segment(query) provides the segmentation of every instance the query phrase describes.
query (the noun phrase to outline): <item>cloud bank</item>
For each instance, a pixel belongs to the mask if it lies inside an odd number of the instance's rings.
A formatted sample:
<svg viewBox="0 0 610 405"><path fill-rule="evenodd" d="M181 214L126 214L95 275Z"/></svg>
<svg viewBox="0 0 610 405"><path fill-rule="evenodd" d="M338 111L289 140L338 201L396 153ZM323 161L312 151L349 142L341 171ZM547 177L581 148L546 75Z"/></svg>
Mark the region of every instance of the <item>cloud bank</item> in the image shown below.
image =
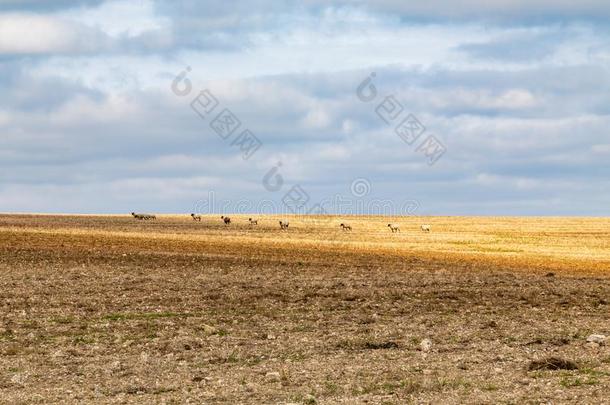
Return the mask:
<svg viewBox="0 0 610 405"><path fill-rule="evenodd" d="M272 201L279 207L290 188L298 184L309 196L309 206L342 195L353 199L352 181L364 178L370 185L367 200L419 201L418 214L545 215L607 215L610 204L610 57L609 4L600 1L466 2L458 6L448 2L342 1L237 1L229 7L216 1L130 1L0 2L0 184L0 211L21 212L191 212L213 192L216 199L235 203L245 198L253 202ZM425 134L411 145L380 117L380 104L388 95L401 104L403 118L412 113L425 128ZM225 141L209 124L226 107L241 121L240 131ZM218 110L202 119L189 104L205 88L220 102ZM245 161L235 139L248 128L263 145ZM447 150L432 166L419 146L432 134ZM375 101L363 102L357 95L357 87L374 72ZM277 164L285 184L279 191L270 191L263 180ZM187 96L172 92L173 80L184 71L191 86Z"/></svg>

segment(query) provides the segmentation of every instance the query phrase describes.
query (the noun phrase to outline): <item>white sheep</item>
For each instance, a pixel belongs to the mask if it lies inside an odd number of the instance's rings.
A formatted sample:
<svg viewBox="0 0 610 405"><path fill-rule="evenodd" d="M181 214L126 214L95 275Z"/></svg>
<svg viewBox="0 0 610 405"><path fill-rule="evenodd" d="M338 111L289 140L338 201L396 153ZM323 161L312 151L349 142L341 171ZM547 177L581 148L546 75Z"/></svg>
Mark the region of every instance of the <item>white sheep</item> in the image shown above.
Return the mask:
<svg viewBox="0 0 610 405"><path fill-rule="evenodd" d="M280 220L279 223L281 229L283 230L287 230L289 226L289 221L285 220Z"/></svg>
<svg viewBox="0 0 610 405"><path fill-rule="evenodd" d="M198 221L201 222L202 218L202 216L201 215L197 215L193 213L191 213L191 216L194 221Z"/></svg>
<svg viewBox="0 0 610 405"><path fill-rule="evenodd" d="M400 228L399 225L395 224L388 224L388 227L391 229L392 233L400 232Z"/></svg>
<svg viewBox="0 0 610 405"><path fill-rule="evenodd" d="M254 225L258 225L258 219L249 218L248 221L249 221L249 225L252 226Z"/></svg>
<svg viewBox="0 0 610 405"><path fill-rule="evenodd" d="M425 225L421 225L421 230L424 232L430 232L431 230L431 226L427 224L423 224Z"/></svg>

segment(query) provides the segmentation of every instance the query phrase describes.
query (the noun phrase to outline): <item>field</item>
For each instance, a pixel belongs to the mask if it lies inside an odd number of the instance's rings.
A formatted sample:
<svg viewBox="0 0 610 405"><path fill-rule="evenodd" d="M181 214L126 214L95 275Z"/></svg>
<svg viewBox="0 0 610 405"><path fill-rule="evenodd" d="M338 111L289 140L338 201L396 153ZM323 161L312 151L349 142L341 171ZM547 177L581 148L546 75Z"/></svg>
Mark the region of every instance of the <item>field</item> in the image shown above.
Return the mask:
<svg viewBox="0 0 610 405"><path fill-rule="evenodd" d="M227 228L216 215L195 223L187 216L159 216L156 221L139 221L127 216L0 215L0 403L185 403L303 404L504 403L610 403L610 344L586 343L590 334L610 335L610 219L574 218L391 218L369 217L347 218L354 231L342 232L338 226L345 218L291 218L289 231L280 231L275 217L262 217L258 227L248 227L246 217L235 216ZM532 361L554 357L575 362L576 370L529 370ZM392 235L387 223L399 222L402 232ZM423 233L418 226L431 223L432 233Z"/></svg>

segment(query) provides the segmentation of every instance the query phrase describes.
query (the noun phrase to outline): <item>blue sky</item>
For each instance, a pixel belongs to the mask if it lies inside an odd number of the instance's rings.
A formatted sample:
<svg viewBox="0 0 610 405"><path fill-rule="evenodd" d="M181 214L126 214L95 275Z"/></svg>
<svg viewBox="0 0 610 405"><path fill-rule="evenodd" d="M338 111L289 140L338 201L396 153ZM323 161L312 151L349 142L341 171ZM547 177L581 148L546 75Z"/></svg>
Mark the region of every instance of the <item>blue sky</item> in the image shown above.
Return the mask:
<svg viewBox="0 0 610 405"><path fill-rule="evenodd" d="M267 203L279 209L295 185L308 196L303 211L320 204L326 212L350 211L331 202L338 196L358 202L389 201L398 206L416 200L418 215L572 215L607 216L610 212L610 2L598 0L462 1L318 1L180 1L158 0L116 1L76 1L0 0L0 212L121 213L135 211L171 212L256 210ZM226 107L242 124L224 140L212 129L211 122ZM411 113L426 130L410 145L395 133L396 126ZM218 107L202 118L190 106L204 89L216 99ZM238 143L247 128L261 144L246 160ZM361 101L357 88L373 72L374 100ZM433 138L445 152L432 164L421 145ZM185 81L176 82L183 92L172 91L175 78L189 67ZM394 118L387 96L403 107ZM276 178L281 175L281 186L271 187L263 179ZM384 111L393 115L387 124L377 113ZM365 185L363 194L353 191L357 183Z"/></svg>

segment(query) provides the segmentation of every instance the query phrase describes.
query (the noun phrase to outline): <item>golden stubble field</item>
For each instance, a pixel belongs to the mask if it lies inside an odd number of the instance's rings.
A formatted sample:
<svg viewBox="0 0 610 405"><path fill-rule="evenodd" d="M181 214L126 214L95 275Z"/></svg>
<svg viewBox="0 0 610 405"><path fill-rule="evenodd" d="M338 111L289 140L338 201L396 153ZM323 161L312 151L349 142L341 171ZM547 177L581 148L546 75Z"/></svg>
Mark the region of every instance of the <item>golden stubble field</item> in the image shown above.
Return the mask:
<svg viewBox="0 0 610 405"><path fill-rule="evenodd" d="M0 403L81 403L85 402L140 403L347 403L393 404L412 403L610 403L610 341L603 345L587 343L589 334L610 335L610 218L380 218L291 217L289 231L280 231L277 217L261 217L258 227L248 227L247 216L232 216L233 223L226 228L218 216L206 216L198 223L185 216L159 216L156 221L139 221L127 216L60 216L0 215ZM576 370L527 370L532 361L554 357L575 362ZM386 224L400 223L401 233L392 234ZM354 231L341 232L339 223L348 221ZM431 224L432 233L421 232L420 224Z"/></svg>

